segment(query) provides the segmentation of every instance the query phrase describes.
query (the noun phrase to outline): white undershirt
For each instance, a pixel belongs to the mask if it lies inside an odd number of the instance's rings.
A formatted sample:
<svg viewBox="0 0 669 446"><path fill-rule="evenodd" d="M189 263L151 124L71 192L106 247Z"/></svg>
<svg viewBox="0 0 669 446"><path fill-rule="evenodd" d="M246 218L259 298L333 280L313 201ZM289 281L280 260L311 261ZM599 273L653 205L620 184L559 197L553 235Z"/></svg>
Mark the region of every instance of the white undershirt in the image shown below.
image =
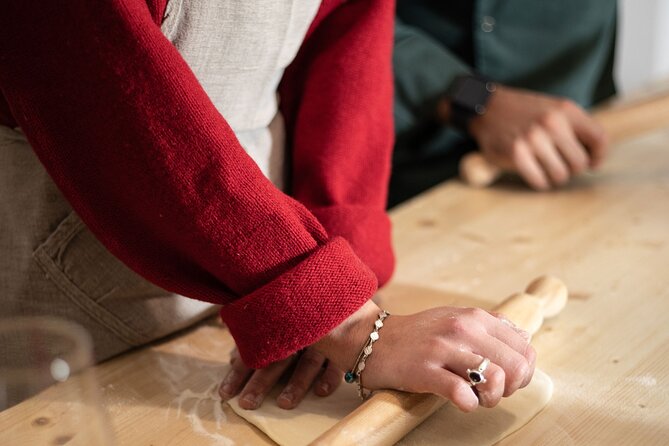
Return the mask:
<svg viewBox="0 0 669 446"><path fill-rule="evenodd" d="M218 110L231 126L243 147L267 177L278 187L283 187L285 133L282 119L278 111L277 88L285 69L294 58L320 5L320 0L169 0L166 10L165 19L161 27L164 34L174 45L188 64Z"/></svg>

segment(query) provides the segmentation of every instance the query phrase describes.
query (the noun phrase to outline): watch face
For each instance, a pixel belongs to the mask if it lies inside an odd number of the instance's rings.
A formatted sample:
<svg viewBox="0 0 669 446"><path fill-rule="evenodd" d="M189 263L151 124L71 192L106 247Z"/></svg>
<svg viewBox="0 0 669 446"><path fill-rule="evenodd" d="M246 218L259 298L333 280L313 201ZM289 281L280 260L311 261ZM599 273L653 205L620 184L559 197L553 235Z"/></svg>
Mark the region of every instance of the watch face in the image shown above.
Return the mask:
<svg viewBox="0 0 669 446"><path fill-rule="evenodd" d="M457 91L455 92L454 99L458 104L467 108L478 114L483 114L485 111L485 107L490 95L494 90L495 85L491 82L471 77L463 77L457 85Z"/></svg>

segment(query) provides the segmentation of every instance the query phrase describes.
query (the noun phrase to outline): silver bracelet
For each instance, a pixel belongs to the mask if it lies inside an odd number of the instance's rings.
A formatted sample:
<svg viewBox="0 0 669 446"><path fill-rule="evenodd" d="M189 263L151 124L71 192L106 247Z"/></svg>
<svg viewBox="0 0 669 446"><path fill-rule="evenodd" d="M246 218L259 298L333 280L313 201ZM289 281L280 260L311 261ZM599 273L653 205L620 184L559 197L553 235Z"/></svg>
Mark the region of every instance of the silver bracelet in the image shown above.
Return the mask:
<svg viewBox="0 0 669 446"><path fill-rule="evenodd" d="M389 316L389 313L384 310L378 314L378 318L374 324L374 328L367 339L356 360L352 369L345 373L345 381L348 383L357 383L359 397L364 401L373 393L364 389L362 382L362 373L365 368L366 362L373 351L373 345L379 338L379 331L384 325L383 321Z"/></svg>

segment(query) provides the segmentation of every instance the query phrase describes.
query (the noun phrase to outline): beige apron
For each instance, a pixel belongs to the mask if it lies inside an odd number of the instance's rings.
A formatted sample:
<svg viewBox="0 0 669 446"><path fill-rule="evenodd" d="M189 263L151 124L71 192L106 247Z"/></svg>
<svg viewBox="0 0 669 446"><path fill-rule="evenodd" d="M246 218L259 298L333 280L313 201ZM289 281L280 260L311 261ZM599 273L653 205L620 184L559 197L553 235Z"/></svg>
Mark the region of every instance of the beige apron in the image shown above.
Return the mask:
<svg viewBox="0 0 669 446"><path fill-rule="evenodd" d="M58 190L35 155L23 134L19 130L0 126L0 284L0 318L22 315L52 315L75 321L84 326L93 336L97 359L101 360L183 328L215 312L216 306L169 293L149 283L130 270L106 250L88 230ZM319 0L273 0L250 2L246 0L172 0L168 5L162 30L189 64L221 114L226 117L245 149L269 179L281 188L283 179L284 139L283 124L277 109L276 89L285 68L294 57L319 6Z"/></svg>

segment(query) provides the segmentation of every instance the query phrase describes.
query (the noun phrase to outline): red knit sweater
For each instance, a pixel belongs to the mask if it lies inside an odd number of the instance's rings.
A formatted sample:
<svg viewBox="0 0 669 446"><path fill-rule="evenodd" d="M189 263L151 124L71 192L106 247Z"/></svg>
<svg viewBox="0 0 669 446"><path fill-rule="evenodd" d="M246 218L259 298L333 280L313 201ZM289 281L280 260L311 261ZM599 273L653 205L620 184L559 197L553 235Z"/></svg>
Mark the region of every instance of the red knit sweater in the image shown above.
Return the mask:
<svg viewBox="0 0 669 446"><path fill-rule="evenodd" d="M159 29L166 0L70 0L66 2L23 0L4 4L0 19L0 124L21 126L44 166L77 213L107 248L136 272L165 289L197 299L223 304L222 316L235 339L245 363L260 368L316 341L361 306L390 275L393 267L389 221L384 211L392 145L391 59L393 2L388 0L325 0L295 61L287 70L280 88L292 159L292 197L275 188L247 155L224 118L219 114L185 62Z"/></svg>

